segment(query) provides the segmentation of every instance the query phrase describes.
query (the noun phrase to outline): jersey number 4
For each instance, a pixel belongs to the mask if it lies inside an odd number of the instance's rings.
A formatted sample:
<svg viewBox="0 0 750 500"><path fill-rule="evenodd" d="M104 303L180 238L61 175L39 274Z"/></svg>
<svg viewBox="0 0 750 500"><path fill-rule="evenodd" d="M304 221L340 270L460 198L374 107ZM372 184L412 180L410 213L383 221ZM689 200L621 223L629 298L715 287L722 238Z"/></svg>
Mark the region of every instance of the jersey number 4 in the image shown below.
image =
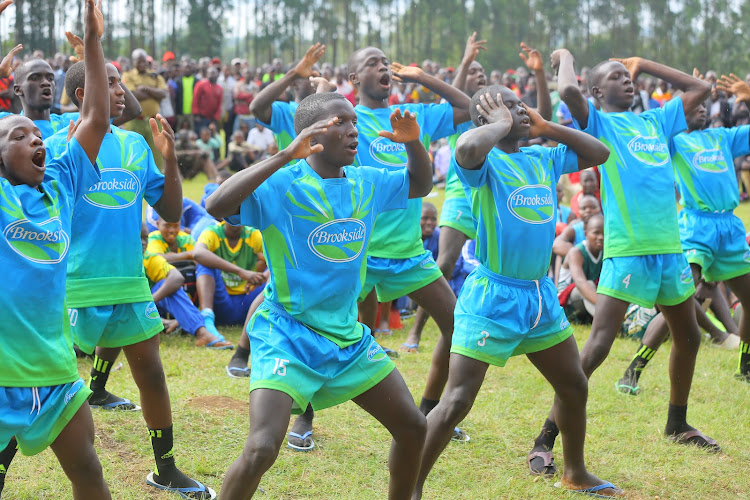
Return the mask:
<svg viewBox="0 0 750 500"><path fill-rule="evenodd" d="M625 288L628 288L630 283L631 275L632 274L628 274L622 281L622 282L625 286Z"/></svg>

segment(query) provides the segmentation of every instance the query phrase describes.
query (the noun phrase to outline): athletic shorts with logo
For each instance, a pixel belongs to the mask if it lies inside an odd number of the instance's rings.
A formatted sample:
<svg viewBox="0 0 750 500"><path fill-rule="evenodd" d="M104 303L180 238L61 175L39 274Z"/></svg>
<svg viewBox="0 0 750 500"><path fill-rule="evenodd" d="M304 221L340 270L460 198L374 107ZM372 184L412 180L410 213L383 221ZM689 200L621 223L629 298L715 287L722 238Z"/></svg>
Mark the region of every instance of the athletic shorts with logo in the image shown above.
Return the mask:
<svg viewBox="0 0 750 500"><path fill-rule="evenodd" d="M301 414L310 402L316 411L351 400L378 384L396 367L375 340L366 326L361 340L343 349L290 316L280 305L266 300L254 314L248 326L248 332L251 348L251 368L250 391L261 388L278 390L287 394L293 399L292 413Z"/></svg>
<svg viewBox="0 0 750 500"><path fill-rule="evenodd" d="M76 413L91 395L91 391L85 384L81 378L66 384L43 387L0 387L0 450L7 448L11 439L15 436L21 451L24 455L33 455L42 451L54 442Z"/></svg>
<svg viewBox="0 0 750 500"><path fill-rule="evenodd" d="M680 253L639 256L613 257L604 260L597 290L598 293L649 308L653 308L655 304L670 306L680 304L692 296L695 290L691 269L684 255Z"/></svg>
<svg viewBox="0 0 750 500"><path fill-rule="evenodd" d="M420 255L405 259L393 259L367 256L367 274L358 301L364 300L374 287L379 302L387 302L401 297L420 289L441 278L443 274L437 266L430 251L426 250Z"/></svg>
<svg viewBox="0 0 750 500"><path fill-rule="evenodd" d="M746 242L744 226L741 220L731 212L715 213L690 209L684 209L680 212L679 223L681 242L687 261L692 264L697 264L701 266L706 282L722 281L750 273L750 248Z"/></svg>
<svg viewBox="0 0 750 500"><path fill-rule="evenodd" d="M573 331L559 303L554 283L546 277L536 281L522 280L499 275L480 265L467 277L457 301L451 352L501 367L513 356L538 352L552 347L562 342L572 335Z"/></svg>
<svg viewBox="0 0 750 500"><path fill-rule="evenodd" d="M69 309L70 322L74 343L81 351L92 354L96 346L105 347L122 347L132 345L152 338L164 329L156 306L153 301Z"/></svg>
<svg viewBox="0 0 750 500"><path fill-rule="evenodd" d="M466 197L455 197L446 199L442 207L439 224L439 227L448 226L461 232L469 239L476 239L476 225L471 212L471 207Z"/></svg>

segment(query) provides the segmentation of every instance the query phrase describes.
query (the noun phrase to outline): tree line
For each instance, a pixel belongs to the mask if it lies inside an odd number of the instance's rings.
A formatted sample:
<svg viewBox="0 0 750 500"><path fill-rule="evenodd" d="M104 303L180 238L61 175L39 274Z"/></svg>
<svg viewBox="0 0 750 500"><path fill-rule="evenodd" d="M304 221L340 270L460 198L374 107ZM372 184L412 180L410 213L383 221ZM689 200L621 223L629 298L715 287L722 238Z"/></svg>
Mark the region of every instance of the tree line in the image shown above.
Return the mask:
<svg viewBox="0 0 750 500"><path fill-rule="evenodd" d="M143 47L156 57L170 49L178 55L240 57L257 66L278 56L288 63L299 58L312 41L321 41L328 46L326 60L342 65L354 49L367 45L381 46L392 59L407 63L430 59L454 66L460 61L467 36L473 31L490 42L478 59L489 69L517 67L520 40L548 54L557 47L569 47L582 67L613 56L641 55L688 71L693 67L745 74L750 71L750 54L745 33L750 33L750 17L741 13L750 11L750 0L475 0L471 2L460 0L108 0L103 5L107 34L103 40L106 56L128 55L135 47ZM28 49L43 49L48 56L56 51L71 52L64 42L64 32L67 28L81 33L82 3L59 0L15 0L15 18L9 34L3 33L3 51L20 42Z"/></svg>

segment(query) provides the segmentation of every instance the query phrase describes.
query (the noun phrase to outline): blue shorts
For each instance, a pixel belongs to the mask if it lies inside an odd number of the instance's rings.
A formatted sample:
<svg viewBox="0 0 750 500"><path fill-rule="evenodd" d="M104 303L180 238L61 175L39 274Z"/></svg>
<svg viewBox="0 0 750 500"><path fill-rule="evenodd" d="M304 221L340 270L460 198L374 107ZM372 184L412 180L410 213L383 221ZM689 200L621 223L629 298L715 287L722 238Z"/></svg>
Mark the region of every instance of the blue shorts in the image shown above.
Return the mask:
<svg viewBox="0 0 750 500"><path fill-rule="evenodd" d="M741 220L731 212L721 213L714 213L688 209L683 209L679 216L679 225L682 248L689 263L700 265L706 281L723 281L750 273L750 248L746 242L744 226Z"/></svg>
<svg viewBox="0 0 750 500"><path fill-rule="evenodd" d="M173 293L163 298L156 305L161 315L171 314L176 319L183 330L191 335L195 335L198 329L204 326L204 318L201 314L184 289L180 287ZM166 280L161 280L154 285L151 289L152 295L163 286Z"/></svg>
<svg viewBox="0 0 750 500"><path fill-rule="evenodd" d="M34 455L44 450L55 441L60 433L90 396L91 391L80 377L77 381L54 386L40 387L0 387L0 450L5 449L14 435L21 451L25 455Z"/></svg>
<svg viewBox="0 0 750 500"><path fill-rule="evenodd" d="M476 239L476 226L471 211L471 207L468 200L464 196L446 199L442 207L439 223L439 227L447 226L462 232L469 239Z"/></svg>
<svg viewBox="0 0 750 500"><path fill-rule="evenodd" d="M278 390L287 394L294 400L292 413L302 413L310 402L316 411L351 400L378 384L396 367L375 340L366 326L361 341L342 349L330 340L315 332L289 315L282 307L266 300L254 314L248 326L248 334L251 346L251 368L250 391L261 388Z"/></svg>
<svg viewBox="0 0 750 500"><path fill-rule="evenodd" d="M467 277L457 301L451 352L497 366L503 366L511 356L538 352L552 347L562 342L572 335L573 331L558 300L555 286L549 278L545 277L537 281L520 280L499 275L480 265Z"/></svg>
<svg viewBox="0 0 750 500"><path fill-rule="evenodd" d="M656 255L621 257L613 257L605 259L603 265L597 289L597 293L605 295L648 308L653 308L655 304L670 306L680 304L692 296L695 290L691 269L683 254L661 254Z"/></svg>
<svg viewBox="0 0 750 500"><path fill-rule="evenodd" d="M256 287L248 293L244 294L229 294L225 284L221 275L221 270L215 268L211 268L198 264L196 267L196 278L202 275L209 275L213 277L215 282L214 301L213 310L215 314L215 325L243 325L245 321L248 311L253 301L265 288L265 284L261 286Z"/></svg>
<svg viewBox="0 0 750 500"><path fill-rule="evenodd" d="M393 259L367 256L367 272L364 284L359 297L359 301L363 301L375 287L379 303L391 301L420 289L441 278L443 274L437 266L429 250L425 250L421 255L405 259Z"/></svg>
<svg viewBox="0 0 750 500"><path fill-rule="evenodd" d="M122 347L136 344L149 339L160 333L164 329L156 306L153 301L69 309L71 331L75 345L84 352L92 355L96 346L107 347Z"/></svg>

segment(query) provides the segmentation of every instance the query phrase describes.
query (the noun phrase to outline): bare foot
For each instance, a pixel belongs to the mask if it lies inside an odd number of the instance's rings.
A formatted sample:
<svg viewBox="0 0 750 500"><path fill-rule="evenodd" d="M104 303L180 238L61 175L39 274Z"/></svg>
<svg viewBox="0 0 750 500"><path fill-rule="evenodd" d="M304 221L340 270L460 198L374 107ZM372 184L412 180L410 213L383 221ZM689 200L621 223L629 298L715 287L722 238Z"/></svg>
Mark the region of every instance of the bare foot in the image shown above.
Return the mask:
<svg viewBox="0 0 750 500"><path fill-rule="evenodd" d="M622 489L618 488L609 482L602 480L590 473L585 473L582 477L575 480L571 480L564 475L561 481L555 484L555 486L579 492L594 493L598 495L617 498L624 497L625 493Z"/></svg>

